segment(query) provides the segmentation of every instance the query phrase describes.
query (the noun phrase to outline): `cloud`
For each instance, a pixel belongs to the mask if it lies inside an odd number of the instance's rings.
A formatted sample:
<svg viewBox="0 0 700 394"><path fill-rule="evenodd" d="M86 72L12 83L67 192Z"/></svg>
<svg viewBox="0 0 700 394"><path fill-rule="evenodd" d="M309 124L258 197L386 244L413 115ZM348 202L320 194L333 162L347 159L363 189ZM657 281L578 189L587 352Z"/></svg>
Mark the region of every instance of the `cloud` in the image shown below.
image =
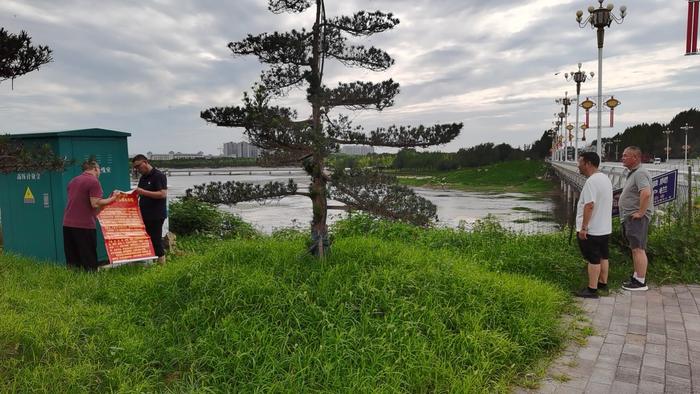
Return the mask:
<svg viewBox="0 0 700 394"><path fill-rule="evenodd" d="M27 30L37 43L51 46L56 61L16 80L12 91L9 83L0 84L0 130L21 132L93 127L113 128L131 132L130 151L203 151L214 154L223 142L241 138L241 130L214 127L201 121L198 112L211 106L236 105L265 67L252 57L233 57L225 44L257 33L310 26L314 19L312 14L274 15L266 10L266 0L222 2L215 0L102 1L76 0L3 0L0 4L0 25L11 31ZM329 16L361 9L391 11L402 21L394 30L365 39L361 44L378 46L394 56L396 65L382 74L328 62L325 81L331 86L341 81L394 79L402 85L394 107L378 113L369 111L351 113L351 118L369 129L390 124L465 123L463 135L439 149L453 150L489 141L523 145L539 138L559 110L553 99L575 91L575 85L564 80L563 73L573 70L582 61L584 70L597 72L597 53L594 31L577 27L574 17L576 9L588 6L572 0L483 1L447 0L356 0L326 4ZM639 0L630 5L627 20L606 30L603 77L604 91L623 101L616 115L619 127L650 121L668 122L676 112L697 105L699 57L684 57L686 4ZM279 101L298 109L301 117L309 114L302 89ZM595 96L597 79L585 83L581 94ZM651 24L647 15L655 15Z"/></svg>

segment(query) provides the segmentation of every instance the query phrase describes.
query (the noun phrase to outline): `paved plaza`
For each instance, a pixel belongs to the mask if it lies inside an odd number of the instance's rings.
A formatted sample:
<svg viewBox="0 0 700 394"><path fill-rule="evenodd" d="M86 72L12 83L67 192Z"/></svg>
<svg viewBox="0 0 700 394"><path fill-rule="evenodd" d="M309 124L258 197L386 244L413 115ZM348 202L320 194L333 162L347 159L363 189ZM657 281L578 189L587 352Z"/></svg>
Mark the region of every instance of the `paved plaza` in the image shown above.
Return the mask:
<svg viewBox="0 0 700 394"><path fill-rule="evenodd" d="M672 286L652 287L646 292L619 291L598 299L581 299L581 305L595 329L595 335L587 338L587 344L582 347L572 343L561 356L553 363L539 389L534 391L516 389L517 393L690 393L700 393L700 285L676 285Z"/></svg>

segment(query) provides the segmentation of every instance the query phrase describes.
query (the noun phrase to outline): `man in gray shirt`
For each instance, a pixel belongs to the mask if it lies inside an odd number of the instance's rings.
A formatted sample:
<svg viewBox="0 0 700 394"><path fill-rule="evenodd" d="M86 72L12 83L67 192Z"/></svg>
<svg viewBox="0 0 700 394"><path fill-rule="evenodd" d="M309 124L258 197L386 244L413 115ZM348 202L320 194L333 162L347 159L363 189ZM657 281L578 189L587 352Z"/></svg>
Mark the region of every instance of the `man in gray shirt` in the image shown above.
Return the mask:
<svg viewBox="0 0 700 394"><path fill-rule="evenodd" d="M631 249L635 273L622 285L623 289L633 291L644 291L648 289L645 278L648 262L646 251L647 240L649 223L653 212L651 176L648 170L641 166L641 151L638 147L630 146L625 149L622 156L623 165L628 169L627 178L624 185L622 193L619 198L619 208L623 234L624 238L628 241Z"/></svg>

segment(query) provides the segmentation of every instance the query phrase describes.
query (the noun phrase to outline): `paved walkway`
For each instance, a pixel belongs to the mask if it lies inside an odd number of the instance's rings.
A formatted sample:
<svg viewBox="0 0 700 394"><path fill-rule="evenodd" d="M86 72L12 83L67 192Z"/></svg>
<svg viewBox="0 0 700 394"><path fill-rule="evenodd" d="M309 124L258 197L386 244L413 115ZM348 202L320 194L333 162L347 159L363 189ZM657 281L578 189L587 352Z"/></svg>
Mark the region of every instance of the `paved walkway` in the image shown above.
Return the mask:
<svg viewBox="0 0 700 394"><path fill-rule="evenodd" d="M596 300L586 299L581 304L596 330L595 335L588 338L586 346L582 347L572 344L559 359L554 362L537 393L700 393L700 285L677 285L652 288L646 292L634 292L622 291ZM520 393L529 391L518 389Z"/></svg>

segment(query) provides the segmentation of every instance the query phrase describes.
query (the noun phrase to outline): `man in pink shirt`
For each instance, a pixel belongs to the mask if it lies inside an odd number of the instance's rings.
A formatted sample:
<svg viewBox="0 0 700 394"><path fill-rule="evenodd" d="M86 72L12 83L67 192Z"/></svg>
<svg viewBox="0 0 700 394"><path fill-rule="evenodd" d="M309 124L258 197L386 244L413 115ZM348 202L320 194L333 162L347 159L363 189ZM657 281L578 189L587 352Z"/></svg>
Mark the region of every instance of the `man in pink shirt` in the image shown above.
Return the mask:
<svg viewBox="0 0 700 394"><path fill-rule="evenodd" d="M99 164L95 161L87 160L82 165L83 173L73 178L69 183L67 189L68 193L63 222L64 249L67 266L71 268L80 268L90 271L96 271L98 266L96 246L96 216L102 208L115 200L117 196L115 192L108 198L102 198L103 191L98 179L100 172Z"/></svg>

